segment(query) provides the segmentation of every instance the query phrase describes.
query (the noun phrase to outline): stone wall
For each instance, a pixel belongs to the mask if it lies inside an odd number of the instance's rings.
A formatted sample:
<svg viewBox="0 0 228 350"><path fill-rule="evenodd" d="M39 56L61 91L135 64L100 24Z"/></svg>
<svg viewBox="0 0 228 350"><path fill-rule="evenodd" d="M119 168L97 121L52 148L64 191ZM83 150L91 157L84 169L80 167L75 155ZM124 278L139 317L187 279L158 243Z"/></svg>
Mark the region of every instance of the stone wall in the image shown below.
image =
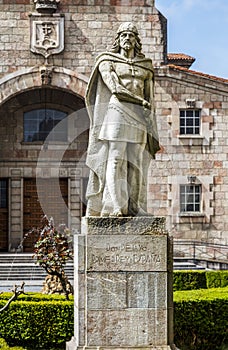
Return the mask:
<svg viewBox="0 0 228 350"><path fill-rule="evenodd" d="M72 0L62 0L59 6L58 13L64 14L65 22L65 48L63 52L50 58L49 62L55 66L64 67L85 74L90 74L96 55L100 52L107 50L112 44L116 30L121 22L130 21L136 22L142 39L143 49L146 54L153 59L155 65L160 65L160 63L166 60L166 20L154 7L154 1L138 0L128 0L124 1L112 0L94 0L90 1L80 0L76 1ZM35 12L34 4L32 0L24 0L10 1L4 0L0 2L0 47L2 59L0 63L0 77L20 69L41 65L43 62L43 57L30 52L30 14Z"/></svg>
<svg viewBox="0 0 228 350"><path fill-rule="evenodd" d="M80 1L70 0L61 0L57 11L52 18L64 16L64 49L61 53L49 57L47 70L44 66L45 61L43 55L31 53L32 18L42 16L36 12L33 0L0 0L0 48L1 52L0 69L0 156L1 162L0 177L8 180L9 194L9 249L14 250L19 246L23 239L23 213L24 179L40 177L49 179L59 177L68 178L68 191L69 224L74 228L80 228L80 217L84 214L85 206L81 201L85 194L85 185L89 170L85 168L85 155L88 139L88 118L84 108L84 97L87 84L97 54L110 48L114 40L116 30L121 22L130 21L135 21L139 30L143 45L143 51L153 59L155 66L166 60L166 19L154 8L154 1L130 0L124 1L104 0ZM34 108L45 108L59 108L72 116L68 120L68 141L60 144L44 144L40 142L25 142L23 132L23 113ZM47 78L42 78L43 71Z"/></svg>
<svg viewBox="0 0 228 350"><path fill-rule="evenodd" d="M79 117L72 121L69 128L70 143L66 145L49 145L45 155L49 167L39 172L43 176L56 176L60 173L69 179L69 205L77 228L80 217L83 211L79 196L83 197L82 183L89 173L84 164L88 137L88 117L84 113L84 97L89 75L94 64L95 57L101 52L110 48L114 38L116 30L121 22L130 21L136 22L142 41L144 53L153 60L156 71L155 99L160 141L162 148L151 165L149 175L148 200L149 211L156 216L167 216L172 234L177 238L192 240L208 240L213 243L227 243L228 230L227 163L228 144L227 139L227 116L228 112L227 81L182 69L166 66L167 46L166 19L155 9L153 0L61 0L57 14L65 17L65 46L64 51L48 59L51 69L51 81L42 97L40 91L44 92L41 72L44 62L44 57L30 52L30 15L36 11L32 0L0 0L0 48L1 52L0 69L0 156L1 162L0 177L10 179L9 193L16 196L14 201L10 199L11 209L9 222L11 238L18 244L22 236L22 217L23 209L22 194L24 177L35 177L37 162L43 144L23 144L23 111L34 105L60 106L70 113L77 110L82 111ZM197 180L202 185L203 197L202 215L188 216L181 216L179 210L179 183L186 183L189 175L195 175ZM179 137L179 108L186 108L186 99L195 99L197 108L202 109L202 137ZM13 179L12 169L20 170L19 180ZM60 168L55 160L64 155ZM79 137L74 140L75 132Z"/></svg>
<svg viewBox="0 0 228 350"><path fill-rule="evenodd" d="M214 243L227 244L228 240L227 230L228 230L227 222L228 208L227 193L228 165L227 161L228 145L227 141L228 87L224 80L198 73L180 69L165 67L157 71L156 82L156 111L161 145L163 149L156 155L156 159L151 165L149 179L149 198L148 203L151 212L155 215L170 216L170 228L176 238L207 241ZM197 213L190 215L180 215L180 205L179 184L188 184L188 178L191 174L196 176L196 183L202 184L202 213ZM179 110L187 108L187 99L195 100L196 108L201 109L202 134L193 136L179 135Z"/></svg>

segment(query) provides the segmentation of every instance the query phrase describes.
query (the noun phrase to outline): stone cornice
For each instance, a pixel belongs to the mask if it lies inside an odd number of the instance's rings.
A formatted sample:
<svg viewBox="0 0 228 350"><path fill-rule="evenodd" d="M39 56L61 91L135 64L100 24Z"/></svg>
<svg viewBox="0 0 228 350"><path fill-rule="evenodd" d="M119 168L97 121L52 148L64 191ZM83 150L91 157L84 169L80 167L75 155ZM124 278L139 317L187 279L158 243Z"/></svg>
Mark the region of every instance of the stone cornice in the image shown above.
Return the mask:
<svg viewBox="0 0 228 350"><path fill-rule="evenodd" d="M59 3L60 3L60 0L33 0L37 11L41 13L52 13L56 11Z"/></svg>

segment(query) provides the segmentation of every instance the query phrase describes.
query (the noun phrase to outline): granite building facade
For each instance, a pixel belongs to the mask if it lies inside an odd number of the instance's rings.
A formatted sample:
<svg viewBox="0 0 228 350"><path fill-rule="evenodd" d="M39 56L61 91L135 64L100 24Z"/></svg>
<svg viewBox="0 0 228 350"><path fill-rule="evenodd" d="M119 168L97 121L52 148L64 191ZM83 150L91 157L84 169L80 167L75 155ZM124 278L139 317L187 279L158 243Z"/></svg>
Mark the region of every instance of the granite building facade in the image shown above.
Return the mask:
<svg viewBox="0 0 228 350"><path fill-rule="evenodd" d="M0 0L0 47L1 51L0 70L0 251L15 251L18 247L25 252L31 250L33 237L23 238L32 227L38 225L43 214L54 217L56 223L64 222L73 229L79 229L81 217L85 214L85 190L89 171L85 165L89 122L84 103L85 89L97 54L109 49L113 41L115 32L121 22L132 21L137 24L146 57L152 58L155 69L155 103L161 149L149 168L148 210L152 215L168 217L169 228L175 239L194 240L228 244L228 122L228 80L191 70L192 57L182 54L167 54L167 22L163 15L156 9L154 1L138 0L59 0Z"/></svg>

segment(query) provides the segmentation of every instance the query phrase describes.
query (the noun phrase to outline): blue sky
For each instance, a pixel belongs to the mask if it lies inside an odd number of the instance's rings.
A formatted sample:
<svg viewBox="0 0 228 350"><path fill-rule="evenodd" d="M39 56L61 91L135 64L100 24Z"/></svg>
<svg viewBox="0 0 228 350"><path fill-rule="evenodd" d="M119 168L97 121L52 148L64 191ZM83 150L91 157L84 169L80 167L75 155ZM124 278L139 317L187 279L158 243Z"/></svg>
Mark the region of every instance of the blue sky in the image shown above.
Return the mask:
<svg viewBox="0 0 228 350"><path fill-rule="evenodd" d="M228 0L155 0L156 8L168 19L168 52L177 53L182 53L189 54L197 59L191 68L195 70L225 78L228 78Z"/></svg>

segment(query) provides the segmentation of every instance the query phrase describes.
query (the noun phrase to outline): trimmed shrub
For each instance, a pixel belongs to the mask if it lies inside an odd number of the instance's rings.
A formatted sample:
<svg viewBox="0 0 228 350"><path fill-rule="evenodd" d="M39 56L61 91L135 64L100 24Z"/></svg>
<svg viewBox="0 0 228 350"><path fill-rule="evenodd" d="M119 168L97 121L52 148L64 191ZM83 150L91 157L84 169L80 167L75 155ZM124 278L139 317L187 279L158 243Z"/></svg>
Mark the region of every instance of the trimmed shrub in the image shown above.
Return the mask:
<svg viewBox="0 0 228 350"><path fill-rule="evenodd" d="M5 340L1 338L0 339L0 349L3 350L25 350L21 347L16 347L18 346L11 348L13 347L9 347Z"/></svg>
<svg viewBox="0 0 228 350"><path fill-rule="evenodd" d="M28 349L65 349L65 342L70 340L73 334L73 302L61 300L62 301L53 300L47 301L31 301L17 300L11 304L8 310L0 314L0 328L2 337L5 338L10 345L19 345L25 347ZM0 308L5 304L5 300L0 300Z"/></svg>
<svg viewBox="0 0 228 350"><path fill-rule="evenodd" d="M29 293L25 295L20 295L17 301L12 302L8 310L0 314L0 325L1 335L11 346L16 345L22 346L28 350L50 350L65 349L65 342L70 340L73 334L73 297L71 301L66 301L64 296L56 295L44 295L36 293ZM174 324L175 344L182 350L228 350L228 339L226 322L228 313L228 287L215 289L206 289L174 292ZM0 296L0 308L4 305L6 301L12 294L5 293ZM21 349L12 349L15 350L23 350Z"/></svg>
<svg viewBox="0 0 228 350"><path fill-rule="evenodd" d="M215 288L224 287L228 286L228 270L223 270L219 271L207 271L206 274L207 288Z"/></svg>
<svg viewBox="0 0 228 350"><path fill-rule="evenodd" d="M175 344L182 350L215 350L228 349L227 317L228 313L228 287L224 288L202 290L182 291L174 292L174 324Z"/></svg>
<svg viewBox="0 0 228 350"><path fill-rule="evenodd" d="M201 271L195 270L197 271L186 271L182 270L184 271L174 271L173 276L173 291L191 290L205 288L207 288L206 276L205 271Z"/></svg>
<svg viewBox="0 0 228 350"><path fill-rule="evenodd" d="M49 294L51 295L46 294L31 292L29 292L25 294L21 294L17 299L17 300L30 301L36 302L43 301L50 301L54 300L59 301L65 301L66 299L64 295L56 294ZM0 300L9 300L13 293L11 292L5 292L1 294L0 295ZM73 295L69 296L70 300L73 300Z"/></svg>
<svg viewBox="0 0 228 350"><path fill-rule="evenodd" d="M228 286L228 270L207 271L193 270L195 271L184 270L179 271L174 271L173 276L173 291L191 290L211 288L215 288L224 287Z"/></svg>

